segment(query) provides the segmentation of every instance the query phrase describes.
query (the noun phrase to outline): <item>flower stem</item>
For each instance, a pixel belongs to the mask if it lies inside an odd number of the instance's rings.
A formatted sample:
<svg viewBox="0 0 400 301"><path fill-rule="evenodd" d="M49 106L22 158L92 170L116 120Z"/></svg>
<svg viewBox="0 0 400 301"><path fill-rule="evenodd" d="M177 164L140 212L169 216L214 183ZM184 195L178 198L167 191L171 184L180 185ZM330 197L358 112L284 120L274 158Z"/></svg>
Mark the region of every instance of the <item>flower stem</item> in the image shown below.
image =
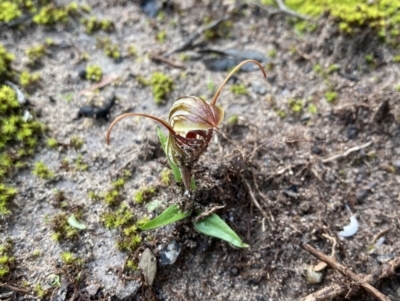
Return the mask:
<svg viewBox="0 0 400 301"><path fill-rule="evenodd" d="M251 60L246 60L242 62L233 69L226 78L217 91L211 101L211 105L215 105L218 98L220 94L222 89L226 84L232 75L241 68L244 64L249 63L255 63L260 69L263 73L263 74L266 79L266 73L264 69L260 63L258 61L249 59Z"/></svg>

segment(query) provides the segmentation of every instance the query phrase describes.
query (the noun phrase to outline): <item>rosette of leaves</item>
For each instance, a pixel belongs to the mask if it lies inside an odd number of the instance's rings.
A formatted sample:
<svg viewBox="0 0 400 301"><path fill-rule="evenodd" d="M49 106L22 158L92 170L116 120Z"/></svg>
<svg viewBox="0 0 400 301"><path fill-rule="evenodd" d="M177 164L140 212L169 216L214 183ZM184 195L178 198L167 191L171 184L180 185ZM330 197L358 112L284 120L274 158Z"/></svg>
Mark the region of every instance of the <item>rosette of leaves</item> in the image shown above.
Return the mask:
<svg viewBox="0 0 400 301"><path fill-rule="evenodd" d="M235 67L226 78L217 91L210 102L196 96L187 96L177 99L173 104L169 112L169 122L154 116L143 113L128 113L121 115L114 120L107 131L107 144L110 144L110 139L111 131L115 124L126 117L139 116L152 119L160 123L168 130L169 134L164 148L169 161L178 167L182 176L182 180L186 191L190 191L191 170L194 163L207 148L212 137L213 130L218 128L224 117L224 110L216 104L222 89L226 84L231 76L246 63L253 63L258 65L265 78L266 74L260 63L254 60L245 60Z"/></svg>

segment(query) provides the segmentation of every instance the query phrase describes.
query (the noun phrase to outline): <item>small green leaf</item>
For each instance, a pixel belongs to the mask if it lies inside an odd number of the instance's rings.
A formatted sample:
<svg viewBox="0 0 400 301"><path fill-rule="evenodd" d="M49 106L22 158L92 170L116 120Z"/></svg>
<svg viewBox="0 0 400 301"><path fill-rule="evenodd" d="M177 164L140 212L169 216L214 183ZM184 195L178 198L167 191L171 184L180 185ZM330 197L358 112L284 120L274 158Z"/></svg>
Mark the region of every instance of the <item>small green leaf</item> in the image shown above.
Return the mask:
<svg viewBox="0 0 400 301"><path fill-rule="evenodd" d="M148 230L160 227L177 221L181 220L185 218L191 214L191 212L180 212L178 206L174 205L172 205L162 212L160 215L144 224L144 225L138 227L139 229L144 230Z"/></svg>
<svg viewBox="0 0 400 301"><path fill-rule="evenodd" d="M209 215L205 218L194 224L195 229L201 233L210 236L219 238L228 242L235 246L243 248L248 247L248 245L242 242L239 236L216 214Z"/></svg>
<svg viewBox="0 0 400 301"><path fill-rule="evenodd" d="M178 167L172 162L168 159L168 155L166 151L166 147L167 139L166 137L161 130L157 127L157 133L162 147L167 158L172 171L176 182L179 183L183 180L182 179L181 173Z"/></svg>
<svg viewBox="0 0 400 301"><path fill-rule="evenodd" d="M67 220L69 225L72 227L82 230L86 229L86 228L85 224L82 223L77 220L74 214L73 214L69 216L68 220Z"/></svg>

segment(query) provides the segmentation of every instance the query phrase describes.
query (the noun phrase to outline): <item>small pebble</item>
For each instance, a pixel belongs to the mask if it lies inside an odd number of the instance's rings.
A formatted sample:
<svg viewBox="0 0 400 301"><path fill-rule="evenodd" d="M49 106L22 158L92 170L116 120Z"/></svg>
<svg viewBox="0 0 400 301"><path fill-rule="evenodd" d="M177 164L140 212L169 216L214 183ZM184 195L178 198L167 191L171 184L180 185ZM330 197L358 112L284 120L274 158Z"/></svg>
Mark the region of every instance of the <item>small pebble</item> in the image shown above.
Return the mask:
<svg viewBox="0 0 400 301"><path fill-rule="evenodd" d="M240 271L237 267L232 267L230 270L230 272L231 276L235 277L239 275Z"/></svg>
<svg viewBox="0 0 400 301"><path fill-rule="evenodd" d="M261 95L265 95L267 93L267 89L265 85L265 84L262 83L257 81L253 81L251 84L252 90L257 94Z"/></svg>
<svg viewBox="0 0 400 301"><path fill-rule="evenodd" d="M311 150L312 152L313 153L317 155L321 155L322 154L322 150L318 147L317 146L313 146Z"/></svg>
<svg viewBox="0 0 400 301"><path fill-rule="evenodd" d="M347 128L346 132L348 140L349 139L356 139L358 135L358 128L353 125L349 125Z"/></svg>
<svg viewBox="0 0 400 301"><path fill-rule="evenodd" d="M182 249L181 244L180 244L174 240L172 240L160 253L160 265L164 266L166 265L170 265L174 264L178 257Z"/></svg>

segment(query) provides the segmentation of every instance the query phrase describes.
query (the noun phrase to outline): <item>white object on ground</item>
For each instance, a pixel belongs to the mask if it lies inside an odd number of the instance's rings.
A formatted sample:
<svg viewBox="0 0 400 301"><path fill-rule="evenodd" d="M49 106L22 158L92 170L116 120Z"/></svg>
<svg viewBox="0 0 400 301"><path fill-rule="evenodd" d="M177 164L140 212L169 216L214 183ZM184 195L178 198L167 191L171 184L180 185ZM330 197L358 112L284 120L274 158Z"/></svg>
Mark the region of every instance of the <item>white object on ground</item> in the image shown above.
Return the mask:
<svg viewBox="0 0 400 301"><path fill-rule="evenodd" d="M350 224L343 227L343 231L342 231L337 234L342 237L350 237L354 235L358 231L359 225L355 215L352 215L350 218Z"/></svg>

